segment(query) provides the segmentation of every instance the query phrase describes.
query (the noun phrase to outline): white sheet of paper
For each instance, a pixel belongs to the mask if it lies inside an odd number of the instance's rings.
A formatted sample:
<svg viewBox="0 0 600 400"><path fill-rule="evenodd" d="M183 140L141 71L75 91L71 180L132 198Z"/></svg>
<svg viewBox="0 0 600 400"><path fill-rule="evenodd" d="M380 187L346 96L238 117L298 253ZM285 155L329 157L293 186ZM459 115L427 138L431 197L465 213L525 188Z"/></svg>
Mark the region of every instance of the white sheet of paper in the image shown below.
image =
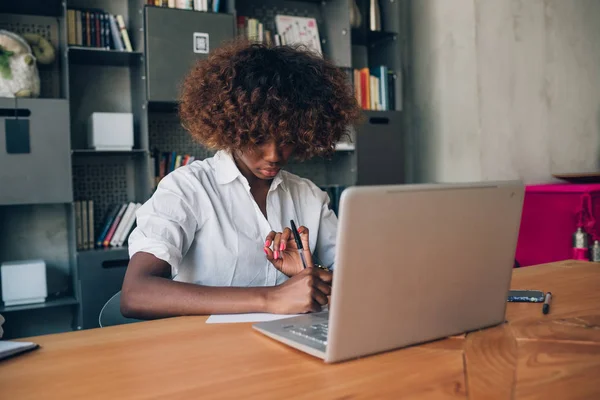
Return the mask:
<svg viewBox="0 0 600 400"><path fill-rule="evenodd" d="M216 323L237 323L260 322L271 321L286 318L290 318L296 316L295 314L284 314L254 313L248 313L246 314L223 314L211 315L206 321L207 324Z"/></svg>
<svg viewBox="0 0 600 400"><path fill-rule="evenodd" d="M303 314L281 314L259 313L247 313L245 314L219 314L211 315L206 321L206 323L237 323L260 322L272 321L287 318L296 317L294 316L305 315ZM328 305L323 306L321 311L328 311Z"/></svg>

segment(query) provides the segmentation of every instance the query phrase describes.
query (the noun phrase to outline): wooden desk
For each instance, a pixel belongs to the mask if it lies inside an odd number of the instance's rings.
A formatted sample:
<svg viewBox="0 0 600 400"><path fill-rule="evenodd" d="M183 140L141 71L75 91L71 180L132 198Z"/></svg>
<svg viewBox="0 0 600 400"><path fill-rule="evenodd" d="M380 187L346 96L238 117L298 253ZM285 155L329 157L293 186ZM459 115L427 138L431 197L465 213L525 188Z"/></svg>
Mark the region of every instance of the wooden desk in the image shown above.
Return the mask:
<svg viewBox="0 0 600 400"><path fill-rule="evenodd" d="M509 304L507 314L508 324L477 332L339 364L331 365L274 341L252 330L248 324L206 325L204 317L185 317L115 327L30 338L41 345L41 349L0 363L0 399L126 399L271 398L341 399L374 398L498 398L585 399L600 398L600 264L566 262L514 270L512 288L551 290L554 296L550 314L543 316L540 304Z"/></svg>

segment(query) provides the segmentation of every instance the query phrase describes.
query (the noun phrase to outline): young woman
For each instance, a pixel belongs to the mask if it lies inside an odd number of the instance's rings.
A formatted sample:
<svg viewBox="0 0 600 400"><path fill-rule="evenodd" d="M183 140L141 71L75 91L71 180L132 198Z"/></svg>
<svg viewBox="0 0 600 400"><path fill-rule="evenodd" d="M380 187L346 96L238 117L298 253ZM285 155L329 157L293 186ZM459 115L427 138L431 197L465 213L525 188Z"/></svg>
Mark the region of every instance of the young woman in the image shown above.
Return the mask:
<svg viewBox="0 0 600 400"><path fill-rule="evenodd" d="M333 274L326 269L314 267L313 256L326 267L333 266L337 219L328 206L329 197L312 182L282 170L291 157L302 160L315 156L329 156L350 125L359 121L361 112L344 72L317 55L290 46L268 47L264 45L235 42L218 49L192 69L183 84L180 108L181 121L193 138L217 153L213 157L181 167L164 177L153 195L137 212L137 226L129 238L130 261L122 288L121 309L124 316L146 319L180 315L253 312L298 313L317 311L328 302ZM298 225L308 266L304 268L290 230L290 219Z"/></svg>

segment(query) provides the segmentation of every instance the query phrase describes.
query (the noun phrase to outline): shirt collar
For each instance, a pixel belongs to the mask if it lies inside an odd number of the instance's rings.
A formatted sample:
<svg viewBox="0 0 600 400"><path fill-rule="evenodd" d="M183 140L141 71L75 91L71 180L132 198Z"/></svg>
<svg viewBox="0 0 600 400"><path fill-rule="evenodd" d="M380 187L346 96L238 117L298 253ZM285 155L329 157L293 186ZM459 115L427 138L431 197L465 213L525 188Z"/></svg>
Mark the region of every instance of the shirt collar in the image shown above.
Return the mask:
<svg viewBox="0 0 600 400"><path fill-rule="evenodd" d="M283 190L287 190L287 188L285 180L283 176L283 172L280 170L278 174L274 177L269 190L271 191L276 190L280 185Z"/></svg>
<svg viewBox="0 0 600 400"><path fill-rule="evenodd" d="M214 156L215 162L215 168L216 179L219 184L227 184L232 182L239 177L247 184L247 180L239 170L231 154L224 150L218 150ZM270 191L277 189L280 185L285 190L287 190L287 186L282 171L280 171L273 179L271 184Z"/></svg>
<svg viewBox="0 0 600 400"><path fill-rule="evenodd" d="M239 176L243 176L237 167L234 160L230 153L224 150L218 150L214 156L215 162L215 168L216 179L219 184L227 184L235 180Z"/></svg>

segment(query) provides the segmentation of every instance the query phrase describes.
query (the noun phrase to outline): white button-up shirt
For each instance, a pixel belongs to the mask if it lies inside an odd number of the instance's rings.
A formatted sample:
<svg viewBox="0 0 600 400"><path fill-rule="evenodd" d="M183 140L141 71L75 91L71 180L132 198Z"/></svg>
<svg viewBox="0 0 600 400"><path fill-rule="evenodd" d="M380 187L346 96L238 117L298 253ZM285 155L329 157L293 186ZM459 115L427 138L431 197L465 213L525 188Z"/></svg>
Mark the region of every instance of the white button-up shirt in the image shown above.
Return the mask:
<svg viewBox="0 0 600 400"><path fill-rule="evenodd" d="M283 282L288 278L268 261L263 250L266 238L270 231L281 232L293 219L297 226L305 225L310 230L310 249L321 263L331 267L334 261L337 218L328 206L329 199L326 193L310 181L285 171L280 171L273 180L267 196L267 219L260 210L251 193L247 179L240 172L230 154L220 150L213 157L178 168L163 178L151 198L136 211L137 225L128 239L130 256L140 251L147 252L170 264L174 280L212 286L272 286Z"/></svg>

